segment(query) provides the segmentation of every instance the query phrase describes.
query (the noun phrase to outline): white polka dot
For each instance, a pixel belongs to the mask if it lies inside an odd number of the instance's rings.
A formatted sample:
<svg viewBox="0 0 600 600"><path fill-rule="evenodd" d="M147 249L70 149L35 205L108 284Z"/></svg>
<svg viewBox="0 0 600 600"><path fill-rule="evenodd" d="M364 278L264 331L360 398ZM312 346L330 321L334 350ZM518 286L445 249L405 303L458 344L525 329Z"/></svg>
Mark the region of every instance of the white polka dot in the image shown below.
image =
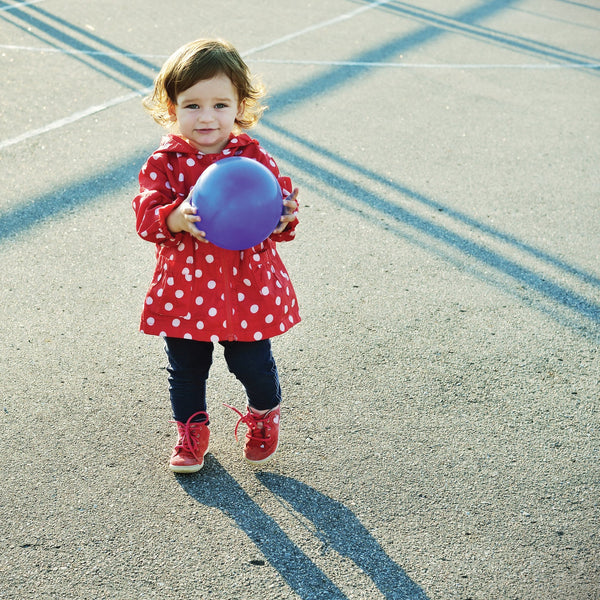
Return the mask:
<svg viewBox="0 0 600 600"><path fill-rule="evenodd" d="M266 286L264 286L261 290L261 295L265 296L269 294L269 288Z"/></svg>
<svg viewBox="0 0 600 600"><path fill-rule="evenodd" d="M188 274L190 270L187 267L182 270L182 274L184 275Z"/></svg>
<svg viewBox="0 0 600 600"><path fill-rule="evenodd" d="M181 290L176 290L175 295L178 299L183 297L184 296L184 292Z"/></svg>
<svg viewBox="0 0 600 600"><path fill-rule="evenodd" d="M189 274L185 275L185 277L186 281L191 282L193 278L191 274Z"/></svg>
<svg viewBox="0 0 600 600"><path fill-rule="evenodd" d="M281 304L281 297L279 296L277 296L275 300L275 304L278 306L282 305Z"/></svg>
<svg viewBox="0 0 600 600"><path fill-rule="evenodd" d="M236 276L238 272L238 269L234 266L232 270L234 276Z"/></svg>
<svg viewBox="0 0 600 600"><path fill-rule="evenodd" d="M201 278L202 276L202 271L200 269L196 269L194 274L196 278Z"/></svg>
<svg viewBox="0 0 600 600"><path fill-rule="evenodd" d="M189 264L193 264L194 260L194 257L192 256L188 256L186 260L186 263Z"/></svg>
<svg viewBox="0 0 600 600"><path fill-rule="evenodd" d="M185 243L180 243L178 246L178 251L182 252L185 248Z"/></svg>
<svg viewBox="0 0 600 600"><path fill-rule="evenodd" d="M211 255L207 255L205 258L205 259L207 263L211 263L214 262L214 257Z"/></svg>
<svg viewBox="0 0 600 600"><path fill-rule="evenodd" d="M153 303L153 299L151 297L147 297L146 299L146 303L147 305L151 305Z"/></svg>
<svg viewBox="0 0 600 600"><path fill-rule="evenodd" d="M203 304L204 300L202 296L197 296L195 300L196 305L200 306L201 305Z"/></svg>
<svg viewBox="0 0 600 600"><path fill-rule="evenodd" d="M188 158L186 162L187 165L190 166L194 166L196 163L194 159L190 158Z"/></svg>
<svg viewBox="0 0 600 600"><path fill-rule="evenodd" d="M214 289L216 286L216 282L213 280L212 280L207 283L207 287L210 289Z"/></svg>
<svg viewBox="0 0 600 600"><path fill-rule="evenodd" d="M165 306L165 310L169 311L173 310L173 304L169 303L166 303Z"/></svg>
<svg viewBox="0 0 600 600"><path fill-rule="evenodd" d="M184 339L192 339L192 335L190 333L186 333L184 336Z"/></svg>
<svg viewBox="0 0 600 600"><path fill-rule="evenodd" d="M255 340L261 340L263 336L261 332L256 332L253 337L254 337Z"/></svg>
<svg viewBox="0 0 600 600"><path fill-rule="evenodd" d="M217 335L212 335L210 339L213 343L215 343L219 342L219 336Z"/></svg>
<svg viewBox="0 0 600 600"><path fill-rule="evenodd" d="M211 308L210 308L208 312L209 316L214 317L217 313L217 309L213 307Z"/></svg>
<svg viewBox="0 0 600 600"><path fill-rule="evenodd" d="M246 329L248 325L247 322L248 321L242 320L240 324L243 329Z"/></svg>
<svg viewBox="0 0 600 600"><path fill-rule="evenodd" d="M183 182L184 180L184 174L182 173L180 173L178 178L180 182Z"/></svg>
<svg viewBox="0 0 600 600"><path fill-rule="evenodd" d="M174 279L173 277L169 277L167 280L167 284L171 286L174 285Z"/></svg>
<svg viewBox="0 0 600 600"><path fill-rule="evenodd" d="M272 323L274 319L273 315L271 314L270 314L265 317L265 322L268 323Z"/></svg>
<svg viewBox="0 0 600 600"><path fill-rule="evenodd" d="M280 325L280 329L283 333L285 330L285 326L282 322Z"/></svg>
<svg viewBox="0 0 600 600"><path fill-rule="evenodd" d="M245 299L245 295L244 294L240 292L239 294L238 292L238 301L240 301L240 302L244 300Z"/></svg>
<svg viewBox="0 0 600 600"><path fill-rule="evenodd" d="M172 323L173 327L179 327L181 322L180 321L179 319L173 319Z"/></svg>
<svg viewBox="0 0 600 600"><path fill-rule="evenodd" d="M255 262L259 262L260 260L260 255L256 253L252 255L254 256L252 257Z"/></svg>
<svg viewBox="0 0 600 600"><path fill-rule="evenodd" d="M202 329L204 328L204 323L202 321L198 321L196 324L197 329L201 330Z"/></svg>
<svg viewBox="0 0 600 600"><path fill-rule="evenodd" d="M152 317L149 317L147 320L147 324L151 326L154 325L155 321L156 320Z"/></svg>
<svg viewBox="0 0 600 600"><path fill-rule="evenodd" d="M161 288L157 290L157 295L158 297L162 297L164 292L164 290L165 289Z"/></svg>
<svg viewBox="0 0 600 600"><path fill-rule="evenodd" d="M258 312L259 308L259 306L255 304L250 307L251 314L252 313L254 314Z"/></svg>
<svg viewBox="0 0 600 600"><path fill-rule="evenodd" d="M156 180L157 178L157 174L156 172L152 172L150 173L150 177L152 180Z"/></svg>
<svg viewBox="0 0 600 600"><path fill-rule="evenodd" d="M243 282L246 286L250 287L252 285L250 280L246 278L246 279L243 280Z"/></svg>

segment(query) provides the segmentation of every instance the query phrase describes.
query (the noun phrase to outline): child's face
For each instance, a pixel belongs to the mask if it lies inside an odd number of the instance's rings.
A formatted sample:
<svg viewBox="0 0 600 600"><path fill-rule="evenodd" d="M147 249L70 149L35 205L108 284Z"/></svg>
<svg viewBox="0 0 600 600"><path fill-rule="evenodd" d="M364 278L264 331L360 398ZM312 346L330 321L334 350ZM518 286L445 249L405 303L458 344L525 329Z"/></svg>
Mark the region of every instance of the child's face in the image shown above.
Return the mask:
<svg viewBox="0 0 600 600"><path fill-rule="evenodd" d="M171 115L176 122L180 134L184 137L199 151L206 154L218 153L225 148L230 134L233 130L236 118L242 116L244 105L238 101L237 92L230 79L225 74L220 74L210 79L202 80L178 95L176 105L170 108Z"/></svg>

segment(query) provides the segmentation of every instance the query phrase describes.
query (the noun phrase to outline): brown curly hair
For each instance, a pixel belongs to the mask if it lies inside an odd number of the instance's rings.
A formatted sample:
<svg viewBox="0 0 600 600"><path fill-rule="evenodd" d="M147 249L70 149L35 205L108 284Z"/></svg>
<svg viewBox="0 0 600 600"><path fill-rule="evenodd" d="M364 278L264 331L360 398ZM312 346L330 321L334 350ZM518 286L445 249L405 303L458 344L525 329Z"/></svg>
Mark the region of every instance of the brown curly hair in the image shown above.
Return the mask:
<svg viewBox="0 0 600 600"><path fill-rule="evenodd" d="M253 77L248 67L234 47L228 42L218 39L199 39L183 46L167 59L155 79L152 93L143 99L143 104L156 122L167 128L173 120L169 109L177 104L177 96L200 81L210 79L220 74L225 74L232 82L237 92L239 102L244 102L244 112L235 122L239 130L251 128L257 123L266 107L261 101L265 94L264 86Z"/></svg>

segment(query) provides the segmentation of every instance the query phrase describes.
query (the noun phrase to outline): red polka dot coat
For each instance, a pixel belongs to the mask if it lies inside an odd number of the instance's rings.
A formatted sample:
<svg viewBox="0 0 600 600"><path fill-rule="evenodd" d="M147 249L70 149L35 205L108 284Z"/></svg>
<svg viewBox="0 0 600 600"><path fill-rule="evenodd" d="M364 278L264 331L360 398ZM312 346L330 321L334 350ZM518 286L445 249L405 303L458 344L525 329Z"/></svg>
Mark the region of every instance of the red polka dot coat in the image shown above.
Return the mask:
<svg viewBox="0 0 600 600"><path fill-rule="evenodd" d="M187 232L171 233L166 224L167 217L186 197L202 172L214 162L228 156L239 155L254 159L265 165L277 178L282 189L282 199L292 191L291 179L280 176L278 167L257 141L244 134L232 136L222 153L204 155L176 135L167 135L142 168L139 176L140 192L133 201L137 232L143 239L156 244L157 263L141 316L140 330L148 334L193 339L203 341L254 341L273 337L286 331L300 321L296 296L286 269L276 249L276 242L293 240L297 218L281 234L274 234L258 246L242 251L233 251L198 242Z"/></svg>

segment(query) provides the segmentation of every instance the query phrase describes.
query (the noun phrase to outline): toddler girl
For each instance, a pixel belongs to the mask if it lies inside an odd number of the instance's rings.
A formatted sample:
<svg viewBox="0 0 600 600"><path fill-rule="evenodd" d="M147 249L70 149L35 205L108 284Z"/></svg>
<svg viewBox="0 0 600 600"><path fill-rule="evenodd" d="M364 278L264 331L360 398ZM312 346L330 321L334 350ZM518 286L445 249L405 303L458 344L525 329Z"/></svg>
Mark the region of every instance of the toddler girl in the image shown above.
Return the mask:
<svg viewBox="0 0 600 600"><path fill-rule="evenodd" d="M274 454L278 446L281 393L277 369L271 350L270 338L281 334L300 321L295 293L287 272L276 249L276 242L293 240L295 233L298 189L292 189L290 178L280 176L276 163L256 141L241 131L256 124L262 113L263 88L252 80L248 67L230 44L220 40L199 40L181 47L167 60L155 80L153 92L143 102L155 120L171 130L139 172L140 192L133 201L138 235L156 246L156 267L144 304L140 328L144 333L163 336L167 353L171 407L179 436L170 460L170 469L181 474L201 470L210 437L206 400L206 387L215 341L222 345L228 368L244 386L248 398L246 415L232 407L240 416L234 432L242 422L248 426L243 456L251 463L264 463ZM202 230L202 221L189 201L191 190L201 173L216 161L232 156L244 156L261 162L277 177L282 191L282 216L279 224L267 240L254 247L239 251L226 250L213 245Z"/></svg>

